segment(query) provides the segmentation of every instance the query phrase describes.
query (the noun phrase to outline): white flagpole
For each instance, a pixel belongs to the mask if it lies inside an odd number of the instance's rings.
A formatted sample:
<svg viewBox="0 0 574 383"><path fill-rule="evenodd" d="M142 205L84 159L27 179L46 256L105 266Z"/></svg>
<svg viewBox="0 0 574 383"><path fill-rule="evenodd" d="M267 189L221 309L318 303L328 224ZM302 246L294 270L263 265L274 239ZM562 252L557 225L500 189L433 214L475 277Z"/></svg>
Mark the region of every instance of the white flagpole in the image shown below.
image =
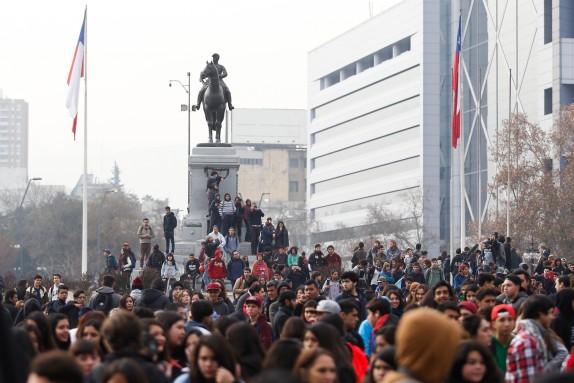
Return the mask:
<svg viewBox="0 0 574 383"><path fill-rule="evenodd" d="M459 83L459 101L461 105L460 128L460 145L459 149L460 159L460 197L461 201L460 206L460 231L461 251L464 251L464 247L466 246L466 201L465 178L465 144L464 135L463 90L463 78ZM462 48L461 50L460 59L462 61Z"/></svg>
<svg viewBox="0 0 574 383"><path fill-rule="evenodd" d="M86 4L85 17L84 42L84 58L83 62L84 68L84 80L85 84L84 91L84 147L83 170L83 204L82 209L83 213L82 218L82 249L81 272L83 274L87 273L87 253L88 249L87 245L88 239L88 185L87 162L87 143L88 139L87 134L87 100L88 96L87 87L87 80L88 76L87 65L87 46L88 36L87 32L88 28L87 15L87 6Z"/></svg>

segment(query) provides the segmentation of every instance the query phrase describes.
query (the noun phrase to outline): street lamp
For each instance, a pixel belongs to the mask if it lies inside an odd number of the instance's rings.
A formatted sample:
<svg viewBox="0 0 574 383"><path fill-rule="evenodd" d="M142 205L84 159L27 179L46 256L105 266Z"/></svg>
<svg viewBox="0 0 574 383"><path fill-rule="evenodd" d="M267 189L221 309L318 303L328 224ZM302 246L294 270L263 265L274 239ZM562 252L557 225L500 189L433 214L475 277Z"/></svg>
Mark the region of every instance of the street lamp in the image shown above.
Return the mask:
<svg viewBox="0 0 574 383"><path fill-rule="evenodd" d="M22 247L23 239L23 227L24 223L23 208L23 204L28 191L32 181L39 181L43 179L39 177L35 177L28 180L27 186L18 209L19 211L19 223L18 227L19 247L20 269L20 271L23 275L23 245Z"/></svg>
<svg viewBox="0 0 574 383"><path fill-rule="evenodd" d="M188 157L190 154L190 116L191 108L190 85L190 72L187 72L188 81L187 85L184 85L181 81L177 80L170 80L169 82L169 86L171 87L173 82L174 83L178 83L181 85L188 95L188 101L187 105L183 104L181 106L181 111L187 111L188 117Z"/></svg>
<svg viewBox="0 0 574 383"><path fill-rule="evenodd" d="M104 191L104 192L98 215L97 230L97 248L98 256L100 251L102 251L100 242L101 236L101 216L106 198L108 194L115 193L119 191L119 189L110 189L112 190L108 190Z"/></svg>
<svg viewBox="0 0 574 383"><path fill-rule="evenodd" d="M188 146L188 158L190 155L190 123L191 101L190 85L191 83L190 76L190 72L187 72L188 82L185 86L181 81L177 80L169 80L169 86L171 87L173 83L179 83L186 92L188 96L188 101L187 105L181 104L181 111L187 111L188 117L188 136L187 140ZM189 215L190 197L190 175L188 170L187 194L187 201L188 213Z"/></svg>

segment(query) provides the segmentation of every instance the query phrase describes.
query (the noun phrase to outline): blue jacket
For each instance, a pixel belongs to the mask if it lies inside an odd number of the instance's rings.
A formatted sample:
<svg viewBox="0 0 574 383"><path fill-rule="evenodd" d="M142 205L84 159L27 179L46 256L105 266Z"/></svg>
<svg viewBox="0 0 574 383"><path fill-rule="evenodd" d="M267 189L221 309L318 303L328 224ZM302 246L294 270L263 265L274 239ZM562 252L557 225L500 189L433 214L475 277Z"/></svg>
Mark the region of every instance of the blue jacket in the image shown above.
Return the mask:
<svg viewBox="0 0 574 383"><path fill-rule="evenodd" d="M163 219L163 224L164 232L169 232L174 231L174 230L177 226L177 219L174 213L170 211L170 213L165 215Z"/></svg>
<svg viewBox="0 0 574 383"><path fill-rule="evenodd" d="M243 260L239 258L237 259L232 258L228 263L227 266L227 279L231 281L234 283L236 279L240 278L243 274L243 271L245 267L245 264Z"/></svg>
<svg viewBox="0 0 574 383"><path fill-rule="evenodd" d="M264 246L271 245L271 244L273 240L274 227L272 225L266 226L268 225L264 225L261 231L261 241Z"/></svg>

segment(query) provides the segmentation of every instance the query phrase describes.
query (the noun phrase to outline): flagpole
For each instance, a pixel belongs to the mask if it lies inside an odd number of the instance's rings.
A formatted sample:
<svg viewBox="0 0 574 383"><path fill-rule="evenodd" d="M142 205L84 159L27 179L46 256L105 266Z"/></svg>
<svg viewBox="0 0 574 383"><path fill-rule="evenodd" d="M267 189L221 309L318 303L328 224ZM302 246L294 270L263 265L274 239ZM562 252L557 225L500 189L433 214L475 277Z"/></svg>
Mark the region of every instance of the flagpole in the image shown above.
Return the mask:
<svg viewBox="0 0 574 383"><path fill-rule="evenodd" d="M508 96L509 100L508 109L508 150L507 173L507 192L506 213L507 225L506 235L511 236L510 228L511 222L510 208L511 186L510 172L511 168L511 148L510 144L511 140L512 118L511 106L512 88L512 69L509 69L509 92Z"/></svg>
<svg viewBox="0 0 574 383"><path fill-rule="evenodd" d="M460 124L461 128L460 141L460 146L459 150L460 160L459 159L460 169L459 173L460 179L460 196L461 200L460 209L460 231L461 251L463 251L466 244L466 210L465 212L466 204L465 177L464 171L465 155L464 127L464 122L462 110L463 94L462 89L463 91L462 81L460 84L460 93L461 111Z"/></svg>
<svg viewBox="0 0 574 383"><path fill-rule="evenodd" d="M87 273L87 250L88 224L87 226L88 218L88 185L87 162L87 144L88 140L87 133L87 101L88 97L87 84L88 73L87 66L87 35L88 26L87 19L87 6L86 4L85 15L84 44L84 80L85 84L84 91L84 145L83 172L83 204L82 208L83 212L82 219L82 249L81 272L83 274Z"/></svg>

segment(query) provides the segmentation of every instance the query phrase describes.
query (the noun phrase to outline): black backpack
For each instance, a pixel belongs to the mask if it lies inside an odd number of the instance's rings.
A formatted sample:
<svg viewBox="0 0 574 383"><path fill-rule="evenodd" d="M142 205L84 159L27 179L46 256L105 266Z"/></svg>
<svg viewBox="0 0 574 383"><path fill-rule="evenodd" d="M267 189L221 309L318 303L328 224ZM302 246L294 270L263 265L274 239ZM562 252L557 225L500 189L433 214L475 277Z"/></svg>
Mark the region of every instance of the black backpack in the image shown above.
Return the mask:
<svg viewBox="0 0 574 383"><path fill-rule="evenodd" d="M93 303L93 307L92 307L94 310L101 311L106 315L110 312L113 307L113 298L112 293L106 293L98 292L98 293Z"/></svg>

